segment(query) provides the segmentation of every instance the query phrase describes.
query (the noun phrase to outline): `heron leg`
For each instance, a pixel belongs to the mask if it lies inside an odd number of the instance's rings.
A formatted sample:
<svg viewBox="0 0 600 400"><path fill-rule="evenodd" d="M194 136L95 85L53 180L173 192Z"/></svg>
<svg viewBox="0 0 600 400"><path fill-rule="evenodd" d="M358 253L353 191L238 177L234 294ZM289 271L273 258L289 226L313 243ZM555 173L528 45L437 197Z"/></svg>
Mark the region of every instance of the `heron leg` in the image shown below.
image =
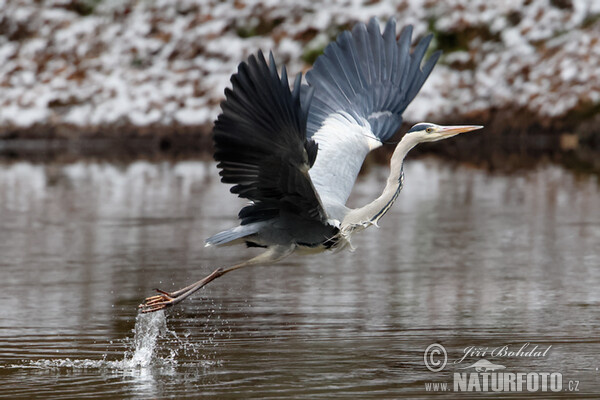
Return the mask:
<svg viewBox="0 0 600 400"><path fill-rule="evenodd" d="M217 268L213 272L202 279L192 284L173 292L167 292L159 289L155 289L159 294L145 299L143 304L138 305L142 313L147 313L157 311L176 305L215 279L237 269L248 266L262 264L269 264L280 260L286 257L293 252L295 246L272 246L265 252L253 258L241 263L226 268L222 267Z"/></svg>

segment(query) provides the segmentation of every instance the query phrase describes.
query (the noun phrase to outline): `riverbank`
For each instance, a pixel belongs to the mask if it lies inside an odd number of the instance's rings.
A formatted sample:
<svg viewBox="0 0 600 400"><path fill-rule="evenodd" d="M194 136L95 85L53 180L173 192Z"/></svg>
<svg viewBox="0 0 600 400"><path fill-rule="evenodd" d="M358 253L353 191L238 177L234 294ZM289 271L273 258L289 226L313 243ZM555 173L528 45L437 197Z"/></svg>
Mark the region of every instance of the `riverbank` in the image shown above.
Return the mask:
<svg viewBox="0 0 600 400"><path fill-rule="evenodd" d="M239 62L258 50L273 51L278 62L287 64L290 75L307 70L323 49L339 32L374 16L384 21L393 15L401 26L413 24L415 40L433 32L432 50L441 49L444 54L424 88L403 115L408 124L428 119L437 123L476 123L486 125L486 138L499 137L490 141L552 149L564 141L598 150L600 138L600 3L580 0L543 0L496 2L459 0L451 2L405 1L394 2L302 1L278 4L265 1L156 1L150 2L99 0L95 1L69 0L41 4L33 0L17 0L0 4L0 140L93 140L115 141L152 143L160 148L181 143L201 151L210 151L210 126L218 114L223 92Z"/></svg>
<svg viewBox="0 0 600 400"><path fill-rule="evenodd" d="M16 136L10 139L0 140L0 162L12 162L22 160L45 163L69 163L82 160L130 163L135 160L146 160L152 162L191 160L212 160L212 142L209 134L205 131L198 131L192 128L184 129L158 129L141 134L134 130L128 131L122 128L120 135L107 136L94 132L70 138L56 136L44 138L34 136L25 138ZM515 131L502 134L491 131L486 128L480 132L437 143L422 144L411 151L408 158L416 158L432 155L457 163L470 165L492 171L501 171L508 172L534 168L541 164L550 162L558 164L577 173L590 173L600 175L600 152L598 148L579 143L576 136L542 131L528 132ZM370 154L365 169L371 164L387 164L397 142L408 127L404 127L388 144Z"/></svg>

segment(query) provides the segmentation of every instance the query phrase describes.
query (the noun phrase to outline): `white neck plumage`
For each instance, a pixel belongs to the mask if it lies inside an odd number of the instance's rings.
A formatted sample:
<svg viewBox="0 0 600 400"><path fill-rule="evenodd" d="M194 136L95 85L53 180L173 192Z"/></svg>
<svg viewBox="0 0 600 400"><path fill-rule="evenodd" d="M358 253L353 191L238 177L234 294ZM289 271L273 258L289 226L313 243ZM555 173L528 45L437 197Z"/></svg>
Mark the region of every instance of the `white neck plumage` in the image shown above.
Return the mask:
<svg viewBox="0 0 600 400"><path fill-rule="evenodd" d="M418 139L414 135L406 134L397 146L391 158L390 165L390 173L385 187L381 195L372 202L364 206L350 211L344 218L341 225L342 232L347 235L358 229L363 229L371 225L377 225L378 220L388 211L397 197L402 187L403 175L402 168L404 159L408 152L418 143Z"/></svg>

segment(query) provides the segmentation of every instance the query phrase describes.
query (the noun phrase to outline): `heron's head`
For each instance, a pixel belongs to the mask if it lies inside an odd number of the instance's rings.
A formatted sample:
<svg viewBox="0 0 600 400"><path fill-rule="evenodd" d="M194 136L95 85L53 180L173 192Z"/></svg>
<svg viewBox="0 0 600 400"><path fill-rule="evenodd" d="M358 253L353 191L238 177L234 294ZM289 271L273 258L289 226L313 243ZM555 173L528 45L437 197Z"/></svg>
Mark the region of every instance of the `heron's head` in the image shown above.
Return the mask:
<svg viewBox="0 0 600 400"><path fill-rule="evenodd" d="M443 126L425 122L421 122L414 125L405 135L413 135L418 142L431 142L449 138L464 132L467 132L483 128L483 126L475 125L451 126Z"/></svg>

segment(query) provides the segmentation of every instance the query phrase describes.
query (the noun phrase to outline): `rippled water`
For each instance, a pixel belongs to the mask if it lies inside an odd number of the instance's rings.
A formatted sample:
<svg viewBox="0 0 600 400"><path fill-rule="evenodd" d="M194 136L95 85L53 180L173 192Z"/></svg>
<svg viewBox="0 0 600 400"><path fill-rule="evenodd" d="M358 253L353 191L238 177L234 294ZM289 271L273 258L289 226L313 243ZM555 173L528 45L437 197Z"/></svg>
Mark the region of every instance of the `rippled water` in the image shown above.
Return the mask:
<svg viewBox="0 0 600 400"><path fill-rule="evenodd" d="M453 373L481 358L474 355L455 365L469 346L492 349L506 345L515 350L528 342L541 348L552 346L545 357L484 357L512 372L562 372L564 389L571 380L578 381L579 392L600 394L600 319L600 191L597 176L576 177L557 166L546 166L516 175L492 174L427 158L406 163L405 189L378 229L368 229L353 240L357 251L288 258L277 266L244 268L214 282L179 307L168 312L138 316L136 306L158 286L168 290L201 278L217 266L229 265L257 252L242 248L204 249L203 238L237 223L235 215L243 202L229 194L226 186L219 183L215 164L198 162L152 164L140 162L124 165L88 163L38 165L20 162L0 166L0 398L227 398L231 397L384 398L424 395L428 382L453 382ZM351 200L356 206L373 199L382 187L388 170L375 166L361 178ZM449 363L442 372L429 372L424 363L424 350L434 342L446 347ZM553 395L573 396L564 390Z"/></svg>

